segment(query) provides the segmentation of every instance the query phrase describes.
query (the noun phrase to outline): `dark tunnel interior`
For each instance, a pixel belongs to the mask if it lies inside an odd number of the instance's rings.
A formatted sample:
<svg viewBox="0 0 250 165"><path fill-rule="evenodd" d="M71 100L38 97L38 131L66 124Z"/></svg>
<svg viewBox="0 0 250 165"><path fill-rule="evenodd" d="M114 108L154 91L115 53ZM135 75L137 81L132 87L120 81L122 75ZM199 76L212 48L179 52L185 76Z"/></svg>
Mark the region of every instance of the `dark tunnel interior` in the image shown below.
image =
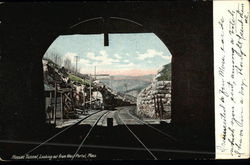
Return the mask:
<svg viewBox="0 0 250 165"><path fill-rule="evenodd" d="M61 3L57 2L13 3L5 3L0 5L0 18L1 22L0 27L0 98L0 137L4 139L21 139L27 136L39 136L41 130L46 130L45 122L44 103L43 75L42 58L47 49L50 45L59 35L74 34L131 33L140 33L151 32L157 35L168 48L173 56L172 61L172 123L179 134L182 134L185 141L195 141L208 144L211 151L214 151L214 103L213 52L213 37L212 2L208 1L205 2L181 1L174 2L170 1L161 3L149 2L93 2ZM104 18L105 24L93 20L88 23L84 23L74 26L78 23L93 18ZM114 18L122 18L135 21L138 25ZM105 42L108 47L108 40Z"/></svg>

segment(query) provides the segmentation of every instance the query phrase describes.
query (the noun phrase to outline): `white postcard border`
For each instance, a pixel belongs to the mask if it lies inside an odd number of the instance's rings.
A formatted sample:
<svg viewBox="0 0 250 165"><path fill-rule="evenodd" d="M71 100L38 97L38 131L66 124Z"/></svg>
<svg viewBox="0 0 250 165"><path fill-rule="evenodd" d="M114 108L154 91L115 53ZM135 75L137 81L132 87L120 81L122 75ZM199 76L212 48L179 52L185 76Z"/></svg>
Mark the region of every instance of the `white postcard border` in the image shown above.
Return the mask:
<svg viewBox="0 0 250 165"><path fill-rule="evenodd" d="M214 91L215 93L215 121L216 159L238 159L249 158L249 1L245 0L225 1L214 0L213 3L213 14L214 36L214 75L215 87Z"/></svg>

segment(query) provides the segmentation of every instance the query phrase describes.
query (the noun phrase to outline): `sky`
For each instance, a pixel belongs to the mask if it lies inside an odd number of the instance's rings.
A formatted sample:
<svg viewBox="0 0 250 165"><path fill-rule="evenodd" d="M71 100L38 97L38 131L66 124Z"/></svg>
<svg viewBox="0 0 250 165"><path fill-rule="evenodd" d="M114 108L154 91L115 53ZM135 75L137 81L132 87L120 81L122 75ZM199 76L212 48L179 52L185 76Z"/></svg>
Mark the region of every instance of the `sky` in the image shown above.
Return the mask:
<svg viewBox="0 0 250 165"><path fill-rule="evenodd" d="M56 52L63 60L67 58L71 60L72 64L75 64L75 56L78 56L78 69L80 73L85 74L94 74L94 69L96 65L96 73L99 74L122 75L137 76L152 74L156 74L157 72L162 66L171 62L171 58L172 56L168 49L160 39L153 33L126 33L122 34L109 34L109 46L104 46L104 34L90 35L61 35L51 44L46 53L48 55L50 55L50 52Z"/></svg>

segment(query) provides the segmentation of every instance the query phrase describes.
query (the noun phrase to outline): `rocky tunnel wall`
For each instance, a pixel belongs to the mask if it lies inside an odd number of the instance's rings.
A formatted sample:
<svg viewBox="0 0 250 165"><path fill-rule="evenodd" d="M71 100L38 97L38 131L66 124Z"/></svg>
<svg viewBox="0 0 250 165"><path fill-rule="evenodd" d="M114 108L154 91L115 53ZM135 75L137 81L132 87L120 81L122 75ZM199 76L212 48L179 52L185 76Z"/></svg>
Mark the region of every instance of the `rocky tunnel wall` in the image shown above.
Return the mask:
<svg viewBox="0 0 250 165"><path fill-rule="evenodd" d="M171 119L171 81L155 81L147 87L140 92L137 98L137 112L136 110L137 115L144 117L152 118L157 119Z"/></svg>

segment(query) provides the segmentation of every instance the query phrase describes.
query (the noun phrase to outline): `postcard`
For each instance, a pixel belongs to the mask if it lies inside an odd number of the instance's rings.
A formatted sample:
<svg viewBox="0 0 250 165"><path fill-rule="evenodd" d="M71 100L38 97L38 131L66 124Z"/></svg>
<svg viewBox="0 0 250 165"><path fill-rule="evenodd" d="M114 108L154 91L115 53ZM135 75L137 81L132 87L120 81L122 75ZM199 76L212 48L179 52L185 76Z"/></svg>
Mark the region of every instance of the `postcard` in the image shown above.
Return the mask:
<svg viewBox="0 0 250 165"><path fill-rule="evenodd" d="M0 2L0 154L0 161L48 161L125 160L154 160L199 159L207 160L222 159L249 159L249 1L186 0L184 1L112 1L96 2L86 1L64 2Z"/></svg>

